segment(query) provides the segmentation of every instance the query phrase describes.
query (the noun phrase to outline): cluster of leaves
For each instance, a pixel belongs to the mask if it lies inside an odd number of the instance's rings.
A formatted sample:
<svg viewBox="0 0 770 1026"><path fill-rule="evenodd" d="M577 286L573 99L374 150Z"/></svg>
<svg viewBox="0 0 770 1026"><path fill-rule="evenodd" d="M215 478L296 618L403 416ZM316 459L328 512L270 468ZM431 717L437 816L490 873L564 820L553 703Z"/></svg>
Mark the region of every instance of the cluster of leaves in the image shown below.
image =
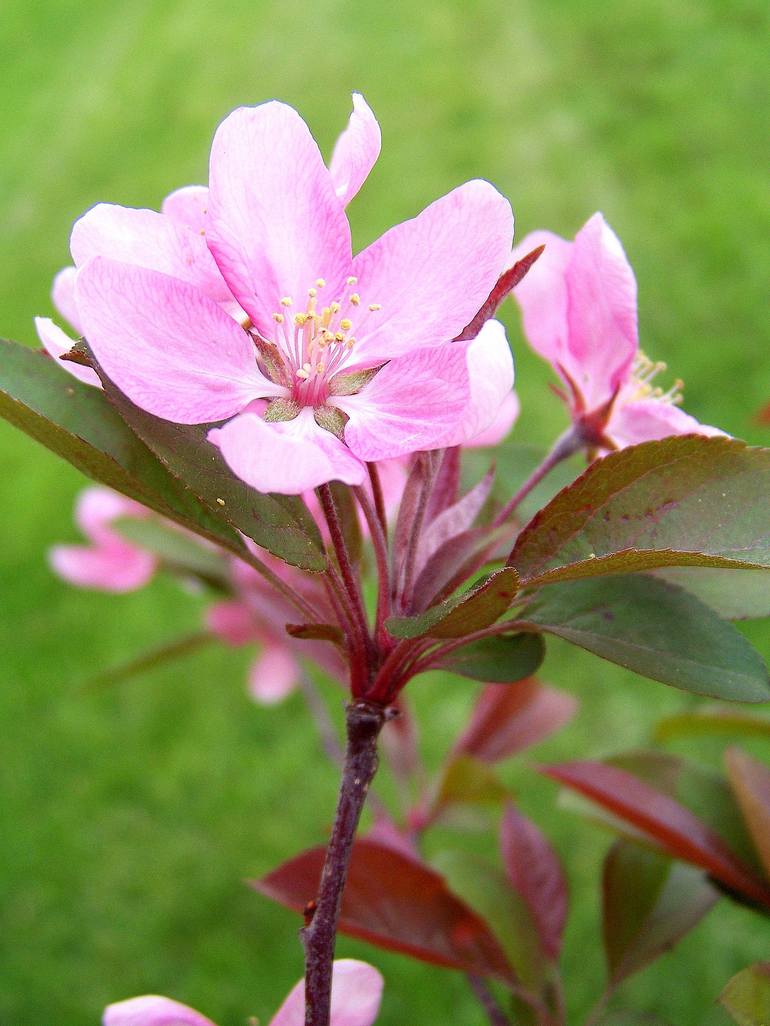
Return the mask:
<svg viewBox="0 0 770 1026"><path fill-rule="evenodd" d="M519 533L512 551L500 554L513 530L510 522L478 522L492 479L488 477L461 499L438 506L421 541L431 547L416 579L409 581L408 602L385 623L390 639L423 641L420 670L440 666L478 679L514 681L532 672L543 653L542 634L552 634L644 675L684 689L723 699L760 702L769 696L767 671L760 657L728 620L770 613L770 535L767 497L770 492L770 453L727 438L684 436L635 446L601 459L550 501ZM301 498L260 494L233 476L200 426L175 425L140 411L103 377L103 392L67 377L44 355L4 341L0 363L0 414L94 478L137 500L176 523L253 564L256 558L242 537L306 572L321 572L328 564L319 528ZM394 542L394 563L398 566L399 535L408 539L416 493L413 473L406 485ZM478 579L479 569L498 559L498 568ZM403 558L414 557L404 541Z"/></svg>
<svg viewBox="0 0 770 1026"><path fill-rule="evenodd" d="M368 836L356 843L340 923L342 932L414 958L488 980L518 1024L564 1023L564 986L558 964L569 907L566 879L558 857L541 830L515 807L512 795L494 769L496 763L522 753L568 723L578 707L572 696L529 678L511 687L488 684L479 694L469 720L432 780L423 783L414 804L398 824L380 810ZM733 746L725 754L726 776L660 750L636 751L603 759L548 765L540 770L565 788L564 805L619 836L607 851L602 874L602 936L607 962L606 986L590 1022L617 1022L617 1014L603 1009L623 981L669 951L723 897L739 902L761 916L770 916L770 769ZM252 884L258 892L300 913L316 890L325 852L319 847L303 852ZM685 732L725 732L770 737L770 720L721 707L703 709L662 720L655 735L661 739ZM760 1026L767 1021L770 971L765 963L744 970L728 984L719 1000L740 1026ZM427 861L422 853L425 832L438 823L458 829L494 822L499 811L499 863L457 848L442 848ZM399 737L387 743L397 772L415 761L404 748L413 731L402 723Z"/></svg>

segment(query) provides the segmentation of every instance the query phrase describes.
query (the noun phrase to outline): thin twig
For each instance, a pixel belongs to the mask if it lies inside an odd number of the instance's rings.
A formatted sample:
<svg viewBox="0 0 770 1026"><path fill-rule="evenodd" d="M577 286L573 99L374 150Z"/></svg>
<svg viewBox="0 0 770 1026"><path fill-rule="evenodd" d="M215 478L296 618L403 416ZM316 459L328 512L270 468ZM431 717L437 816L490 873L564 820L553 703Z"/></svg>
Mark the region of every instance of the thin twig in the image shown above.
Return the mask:
<svg viewBox="0 0 770 1026"><path fill-rule="evenodd" d="M324 751L330 761L340 768L344 766L344 752L326 705L315 684L306 672L301 670L298 679L300 689L313 719Z"/></svg>
<svg viewBox="0 0 770 1026"><path fill-rule="evenodd" d="M484 1009L490 1022L491 1026L512 1026L511 1021L499 1006L496 1000L484 978L467 972L466 978L472 991Z"/></svg>
<svg viewBox="0 0 770 1026"><path fill-rule="evenodd" d="M504 524L521 503L555 466L579 450L584 444L583 437L571 426L567 431L563 433L543 460L494 519L492 526L497 527Z"/></svg>

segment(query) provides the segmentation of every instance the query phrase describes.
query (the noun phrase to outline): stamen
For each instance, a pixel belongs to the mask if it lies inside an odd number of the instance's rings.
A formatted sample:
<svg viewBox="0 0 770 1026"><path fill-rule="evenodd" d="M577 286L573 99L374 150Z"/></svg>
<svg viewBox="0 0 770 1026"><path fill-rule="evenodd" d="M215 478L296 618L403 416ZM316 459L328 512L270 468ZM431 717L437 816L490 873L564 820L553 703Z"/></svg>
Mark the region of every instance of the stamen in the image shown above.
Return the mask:
<svg viewBox="0 0 770 1026"><path fill-rule="evenodd" d="M302 367L296 371L296 376L302 380L306 380L310 377L310 373Z"/></svg>
<svg viewBox="0 0 770 1026"><path fill-rule="evenodd" d="M346 279L346 283L351 286L357 284L358 280L356 276L350 276Z"/></svg>
<svg viewBox="0 0 770 1026"><path fill-rule="evenodd" d="M349 319L345 318L340 321L340 328L344 331L348 331L352 327L352 323Z"/></svg>
<svg viewBox="0 0 770 1026"><path fill-rule="evenodd" d="M293 300L290 296L286 296L280 299L280 304L285 307L289 307L293 304Z"/></svg>
<svg viewBox="0 0 770 1026"><path fill-rule="evenodd" d="M284 316L280 313L277 312L272 315L275 322L279 324L284 323Z"/></svg>
<svg viewBox="0 0 770 1026"><path fill-rule="evenodd" d="M356 293L352 293L349 298L349 302L354 306L358 306L361 302L360 295Z"/></svg>
<svg viewBox="0 0 770 1026"><path fill-rule="evenodd" d="M375 303L373 303L368 306L369 311L374 312L381 310L382 308L381 304Z"/></svg>
<svg viewBox="0 0 770 1026"><path fill-rule="evenodd" d="M321 288L325 287L326 283L325 279L319 277L316 281L316 287Z"/></svg>

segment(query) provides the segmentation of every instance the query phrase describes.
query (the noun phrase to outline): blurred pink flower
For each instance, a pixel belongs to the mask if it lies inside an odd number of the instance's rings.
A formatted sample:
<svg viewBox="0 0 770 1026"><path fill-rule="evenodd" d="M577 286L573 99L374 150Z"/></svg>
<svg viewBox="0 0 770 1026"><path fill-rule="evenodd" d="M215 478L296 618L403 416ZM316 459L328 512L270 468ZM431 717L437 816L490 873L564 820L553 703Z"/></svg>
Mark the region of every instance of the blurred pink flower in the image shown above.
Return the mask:
<svg viewBox="0 0 770 1026"><path fill-rule="evenodd" d="M77 501L75 513L76 523L89 541L90 545L55 545L49 552L50 563L55 572L66 581L77 586L119 593L133 591L147 584L157 568L157 558L121 536L112 526L115 520L125 517L144 519L149 513L143 506L106 488L95 486L82 491Z"/></svg>
<svg viewBox="0 0 770 1026"><path fill-rule="evenodd" d="M382 975L367 963L349 959L335 961L332 985L331 1026L371 1026L379 1011L383 987ZM109 1005L104 1011L103 1026L216 1026L212 1021L193 1009L171 999L153 995L146 995ZM303 1026L305 1021L304 982L299 980L267 1026Z"/></svg>
<svg viewBox="0 0 770 1026"><path fill-rule="evenodd" d="M260 651L249 670L248 689L252 699L263 705L273 705L285 699L298 685L303 669L303 659L309 659L336 680L345 679L344 663L336 648L324 642L293 639L286 633L286 624L296 620L296 611L283 597L276 593L256 571L240 560L234 559L231 564L234 597L213 603L206 612L206 624L209 630L227 644L238 647L259 643ZM329 608L326 594L320 583L261 551L259 556L288 584L322 611L327 612L329 621L334 623L334 612Z"/></svg>
<svg viewBox="0 0 770 1026"><path fill-rule="evenodd" d="M219 127L212 147L209 191L196 187L171 194L161 214L106 205L95 206L73 228L72 249L77 271L75 314L105 372L134 402L153 414L181 423L229 422L209 435L237 475L260 490L295 494L334 479L360 485L365 475L364 463L461 443L487 429L512 390L513 365L504 330L498 322L488 321L477 338L451 343L484 304L509 256L513 222L509 203L486 181L470 181L431 205L414 220L398 225L353 259L345 205L363 182L379 151L379 129L363 98L356 96L349 126L338 141L328 170L304 122L293 109L276 101L234 111ZM54 349L50 325L38 325L46 345ZM246 330L236 319L244 311Z"/></svg>
<svg viewBox="0 0 770 1026"><path fill-rule="evenodd" d="M536 231L527 236L515 250L514 260L543 243L546 249L513 294L522 308L524 331L532 347L552 365L565 384L573 422L579 427L587 444L601 448L618 448L675 434L722 434L718 429L704 425L679 409L681 381L665 392L651 383L665 365L651 362L638 346L636 281L621 244L599 212L584 225L572 243L548 231Z"/></svg>

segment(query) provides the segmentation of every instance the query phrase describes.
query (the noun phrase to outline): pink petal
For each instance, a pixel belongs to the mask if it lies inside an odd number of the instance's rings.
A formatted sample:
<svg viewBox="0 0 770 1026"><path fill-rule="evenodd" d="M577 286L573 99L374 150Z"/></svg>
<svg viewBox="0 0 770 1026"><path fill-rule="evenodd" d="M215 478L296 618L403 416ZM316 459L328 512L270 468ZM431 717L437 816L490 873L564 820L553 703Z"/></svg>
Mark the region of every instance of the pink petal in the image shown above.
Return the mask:
<svg viewBox="0 0 770 1026"><path fill-rule="evenodd" d="M112 521L124 517L132 517L136 519L145 519L149 511L140 504L108 488L100 486L88 486L78 494L75 510L75 521L84 535L92 541L102 545L115 543L128 544L122 536L111 528Z"/></svg>
<svg viewBox="0 0 770 1026"><path fill-rule="evenodd" d="M64 361L59 358L71 349L76 341L70 337L50 319L37 316L34 320L35 326L39 339L46 350L63 370L83 382L101 388L101 383L96 373L88 367L84 367L70 361Z"/></svg>
<svg viewBox="0 0 770 1026"><path fill-rule="evenodd" d="M362 483L366 474L365 468L339 439L315 423L312 410L306 407L292 421L267 423L255 413L245 412L221 428L210 431L209 439L219 446L228 465L244 481L260 491L284 494L297 494L332 480L338 480L355 485Z"/></svg>
<svg viewBox="0 0 770 1026"><path fill-rule="evenodd" d="M368 176L379 155L381 146L381 134L379 126L373 113L361 93L353 93L353 110L346 128L339 137L335 145L329 168L336 193L343 205L347 205L355 196Z"/></svg>
<svg viewBox="0 0 770 1026"><path fill-rule="evenodd" d="M467 448L481 448L497 446L507 437L517 420L520 412L520 404L516 391L510 391L503 401L493 422L482 432L464 443Z"/></svg>
<svg viewBox="0 0 770 1026"><path fill-rule="evenodd" d="M109 1005L104 1011L103 1026L215 1026L212 1021L191 1008L168 998L152 995L145 995Z"/></svg>
<svg viewBox="0 0 770 1026"><path fill-rule="evenodd" d="M256 640L258 636L255 626L254 613L244 601L234 600L217 602L206 611L205 620L208 629L226 643L235 647L239 647Z"/></svg>
<svg viewBox="0 0 770 1026"><path fill-rule="evenodd" d="M467 354L470 342L458 342L435 348L416 351L388 362L358 394L330 399L350 417L345 429L345 441L355 455L366 461L376 461L456 444L453 440L471 405L471 386Z"/></svg>
<svg viewBox="0 0 770 1026"><path fill-rule="evenodd" d="M219 421L240 411L254 398L282 394L283 390L264 377L257 368L253 344L248 334L210 299L189 284L152 270L96 257L78 273L77 301L90 347L113 383L141 408L160 417L186 424Z"/></svg>
<svg viewBox="0 0 770 1026"><path fill-rule="evenodd" d="M352 332L358 340L355 357L371 362L398 356L415 349L435 346L453 339L470 322L488 296L510 256L514 220L509 203L486 181L477 180L464 184L430 205L418 216L391 229L355 258L353 269L362 303L352 320ZM382 309L370 312L369 304L380 304Z"/></svg>
<svg viewBox="0 0 770 1026"><path fill-rule="evenodd" d="M60 270L54 278L52 288L52 299L57 310L69 323L74 329L78 335L82 334L75 299L75 282L77 271L75 267L69 266Z"/></svg>
<svg viewBox="0 0 770 1026"><path fill-rule="evenodd" d="M503 325L497 320L488 320L475 338L466 342L456 342L451 346L465 347L470 386L470 401L459 420L452 435L442 445L460 445L474 439L493 425L503 405L512 392L514 377L514 369L512 356Z"/></svg>
<svg viewBox="0 0 770 1026"><path fill-rule="evenodd" d="M319 277L327 281L328 296L333 300L350 272L351 252L350 232L345 214L319 150L302 118L292 108L274 100L256 107L236 109L218 128L212 146L210 165L209 247L235 296L262 333L271 338L275 325L271 315L280 309L281 297L292 297L298 308L304 309L308 291Z"/></svg>
<svg viewBox="0 0 770 1026"><path fill-rule="evenodd" d="M371 1026L379 1010L384 982L381 973L366 963L350 959L335 960L332 983L331 1026ZM304 981L298 981L268 1026L303 1026L305 1020Z"/></svg>
<svg viewBox="0 0 770 1026"><path fill-rule="evenodd" d="M606 432L619 448L644 442L682 434L699 434L709 436L725 434L720 429L702 424L677 406L654 399L645 399L622 404L617 404L611 416Z"/></svg>
<svg viewBox="0 0 770 1026"><path fill-rule="evenodd" d="M251 696L258 704L271 705L281 702L295 689L301 671L297 661L284 645L273 644L264 646L263 651L250 668L248 689Z"/></svg>
<svg viewBox="0 0 770 1026"><path fill-rule="evenodd" d="M163 201L161 208L161 213L175 222L199 234L205 234L207 223L207 213L209 200L207 187L194 185L180 188L169 194Z"/></svg>
<svg viewBox="0 0 770 1026"><path fill-rule="evenodd" d="M113 545L101 547L73 546L64 545L54 546L49 552L50 565L57 575L74 586L118 593L129 592L140 588L149 582L155 571L157 563L153 556L127 543L123 545Z"/></svg>
<svg viewBox="0 0 770 1026"><path fill-rule="evenodd" d="M620 242L601 215L597 212L576 235L567 272L567 317L569 329L569 347L572 363L570 370L585 397L590 408L594 408L607 400L628 375L638 347L636 281ZM537 273L539 261L530 273Z"/></svg>
<svg viewBox="0 0 770 1026"><path fill-rule="evenodd" d="M512 293L521 308L524 333L531 347L555 368L569 360L567 345L568 330L567 323L567 296L566 275L570 260L573 244L553 233L546 231L538 231L528 234L516 248L510 261L511 265L540 245L545 245L545 250Z"/></svg>
<svg viewBox="0 0 770 1026"><path fill-rule="evenodd" d="M222 277L200 231L194 231L156 211L130 208L108 204L97 204L74 224L70 242L71 250L76 266L80 268L93 258L99 256L161 272L192 284L217 303L233 302L233 298Z"/></svg>

